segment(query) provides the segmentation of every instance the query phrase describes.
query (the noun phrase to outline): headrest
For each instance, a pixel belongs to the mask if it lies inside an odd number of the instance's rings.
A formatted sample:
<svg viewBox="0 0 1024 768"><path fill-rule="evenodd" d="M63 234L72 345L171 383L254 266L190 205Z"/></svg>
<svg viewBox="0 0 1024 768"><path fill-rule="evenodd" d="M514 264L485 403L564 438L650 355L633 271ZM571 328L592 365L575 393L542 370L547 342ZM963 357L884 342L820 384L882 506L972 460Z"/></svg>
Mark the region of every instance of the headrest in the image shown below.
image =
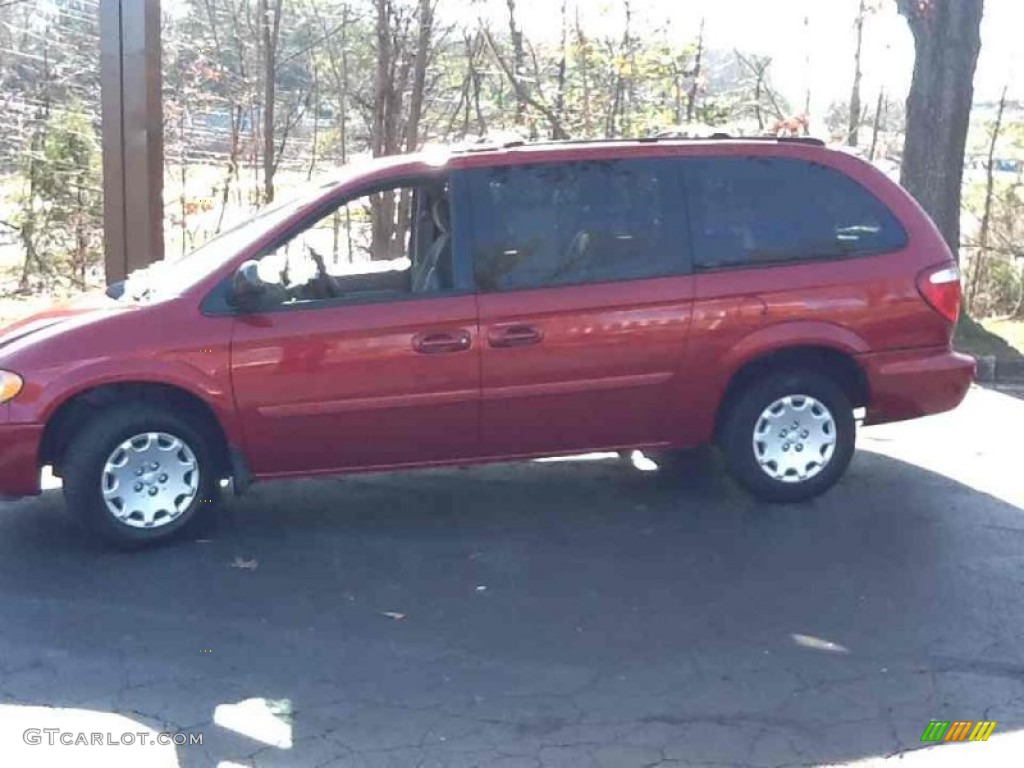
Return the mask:
<svg viewBox="0 0 1024 768"><path fill-rule="evenodd" d="M440 196L433 203L431 211L433 221L438 230L445 235L450 234L450 228L449 205L446 197Z"/></svg>

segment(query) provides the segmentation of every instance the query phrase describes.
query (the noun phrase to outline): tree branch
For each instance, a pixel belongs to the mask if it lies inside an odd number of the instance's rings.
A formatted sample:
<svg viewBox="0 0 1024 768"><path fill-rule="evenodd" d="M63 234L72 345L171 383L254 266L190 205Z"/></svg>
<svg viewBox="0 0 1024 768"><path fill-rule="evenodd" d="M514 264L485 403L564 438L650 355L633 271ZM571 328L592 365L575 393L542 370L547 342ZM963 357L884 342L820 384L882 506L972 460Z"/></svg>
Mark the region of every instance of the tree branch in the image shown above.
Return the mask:
<svg viewBox="0 0 1024 768"><path fill-rule="evenodd" d="M547 119L554 139L568 139L569 135L556 114L550 107L531 95L525 85L521 82L508 63L499 53L489 29L483 27L483 34L490 50L496 61L515 91L518 98L541 113Z"/></svg>

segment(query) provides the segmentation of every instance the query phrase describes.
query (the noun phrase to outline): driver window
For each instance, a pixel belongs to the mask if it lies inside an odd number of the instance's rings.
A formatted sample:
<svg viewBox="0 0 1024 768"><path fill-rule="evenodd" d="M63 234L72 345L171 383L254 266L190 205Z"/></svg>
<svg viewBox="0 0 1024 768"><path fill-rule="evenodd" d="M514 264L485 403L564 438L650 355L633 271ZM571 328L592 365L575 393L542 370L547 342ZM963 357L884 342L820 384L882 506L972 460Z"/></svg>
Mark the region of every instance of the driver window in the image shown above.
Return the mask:
<svg viewBox="0 0 1024 768"><path fill-rule="evenodd" d="M267 285L270 305L286 305L335 299L360 301L396 299L418 294L442 293L452 288L451 239L447 185L442 182L417 186L394 188L354 199L326 215L260 259L258 267L259 278Z"/></svg>

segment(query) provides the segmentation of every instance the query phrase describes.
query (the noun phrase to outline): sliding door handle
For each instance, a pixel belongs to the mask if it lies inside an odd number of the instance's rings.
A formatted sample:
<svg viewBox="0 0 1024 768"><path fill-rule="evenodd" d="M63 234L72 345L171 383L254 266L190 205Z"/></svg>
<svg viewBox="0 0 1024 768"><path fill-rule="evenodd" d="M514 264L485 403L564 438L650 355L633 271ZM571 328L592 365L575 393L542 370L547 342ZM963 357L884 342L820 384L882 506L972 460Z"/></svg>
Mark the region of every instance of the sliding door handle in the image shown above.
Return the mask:
<svg viewBox="0 0 1024 768"><path fill-rule="evenodd" d="M543 339L543 332L540 328L525 324L504 325L491 328L488 334L488 340L491 347L504 348L528 346L540 343Z"/></svg>

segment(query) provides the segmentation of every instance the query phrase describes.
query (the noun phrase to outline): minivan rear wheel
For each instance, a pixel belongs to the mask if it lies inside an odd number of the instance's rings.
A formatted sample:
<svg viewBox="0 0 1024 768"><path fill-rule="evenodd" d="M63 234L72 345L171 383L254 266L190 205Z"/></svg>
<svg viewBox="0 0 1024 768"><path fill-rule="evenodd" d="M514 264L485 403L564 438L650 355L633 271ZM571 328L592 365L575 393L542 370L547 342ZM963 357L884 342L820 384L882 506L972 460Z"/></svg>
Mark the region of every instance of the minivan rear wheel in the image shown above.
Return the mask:
<svg viewBox="0 0 1024 768"><path fill-rule="evenodd" d="M147 403L129 403L101 412L73 437L64 456L64 492L68 507L91 532L119 547L134 548L166 541L181 533L200 514L209 515L219 498L219 480L214 461L213 443L201 426L188 418Z"/></svg>
<svg viewBox="0 0 1024 768"><path fill-rule="evenodd" d="M774 502L797 502L818 496L836 483L848 467L854 450L856 426L849 397L835 381L818 373L778 373L749 384L733 401L720 433L719 441L730 475L758 499Z"/></svg>

